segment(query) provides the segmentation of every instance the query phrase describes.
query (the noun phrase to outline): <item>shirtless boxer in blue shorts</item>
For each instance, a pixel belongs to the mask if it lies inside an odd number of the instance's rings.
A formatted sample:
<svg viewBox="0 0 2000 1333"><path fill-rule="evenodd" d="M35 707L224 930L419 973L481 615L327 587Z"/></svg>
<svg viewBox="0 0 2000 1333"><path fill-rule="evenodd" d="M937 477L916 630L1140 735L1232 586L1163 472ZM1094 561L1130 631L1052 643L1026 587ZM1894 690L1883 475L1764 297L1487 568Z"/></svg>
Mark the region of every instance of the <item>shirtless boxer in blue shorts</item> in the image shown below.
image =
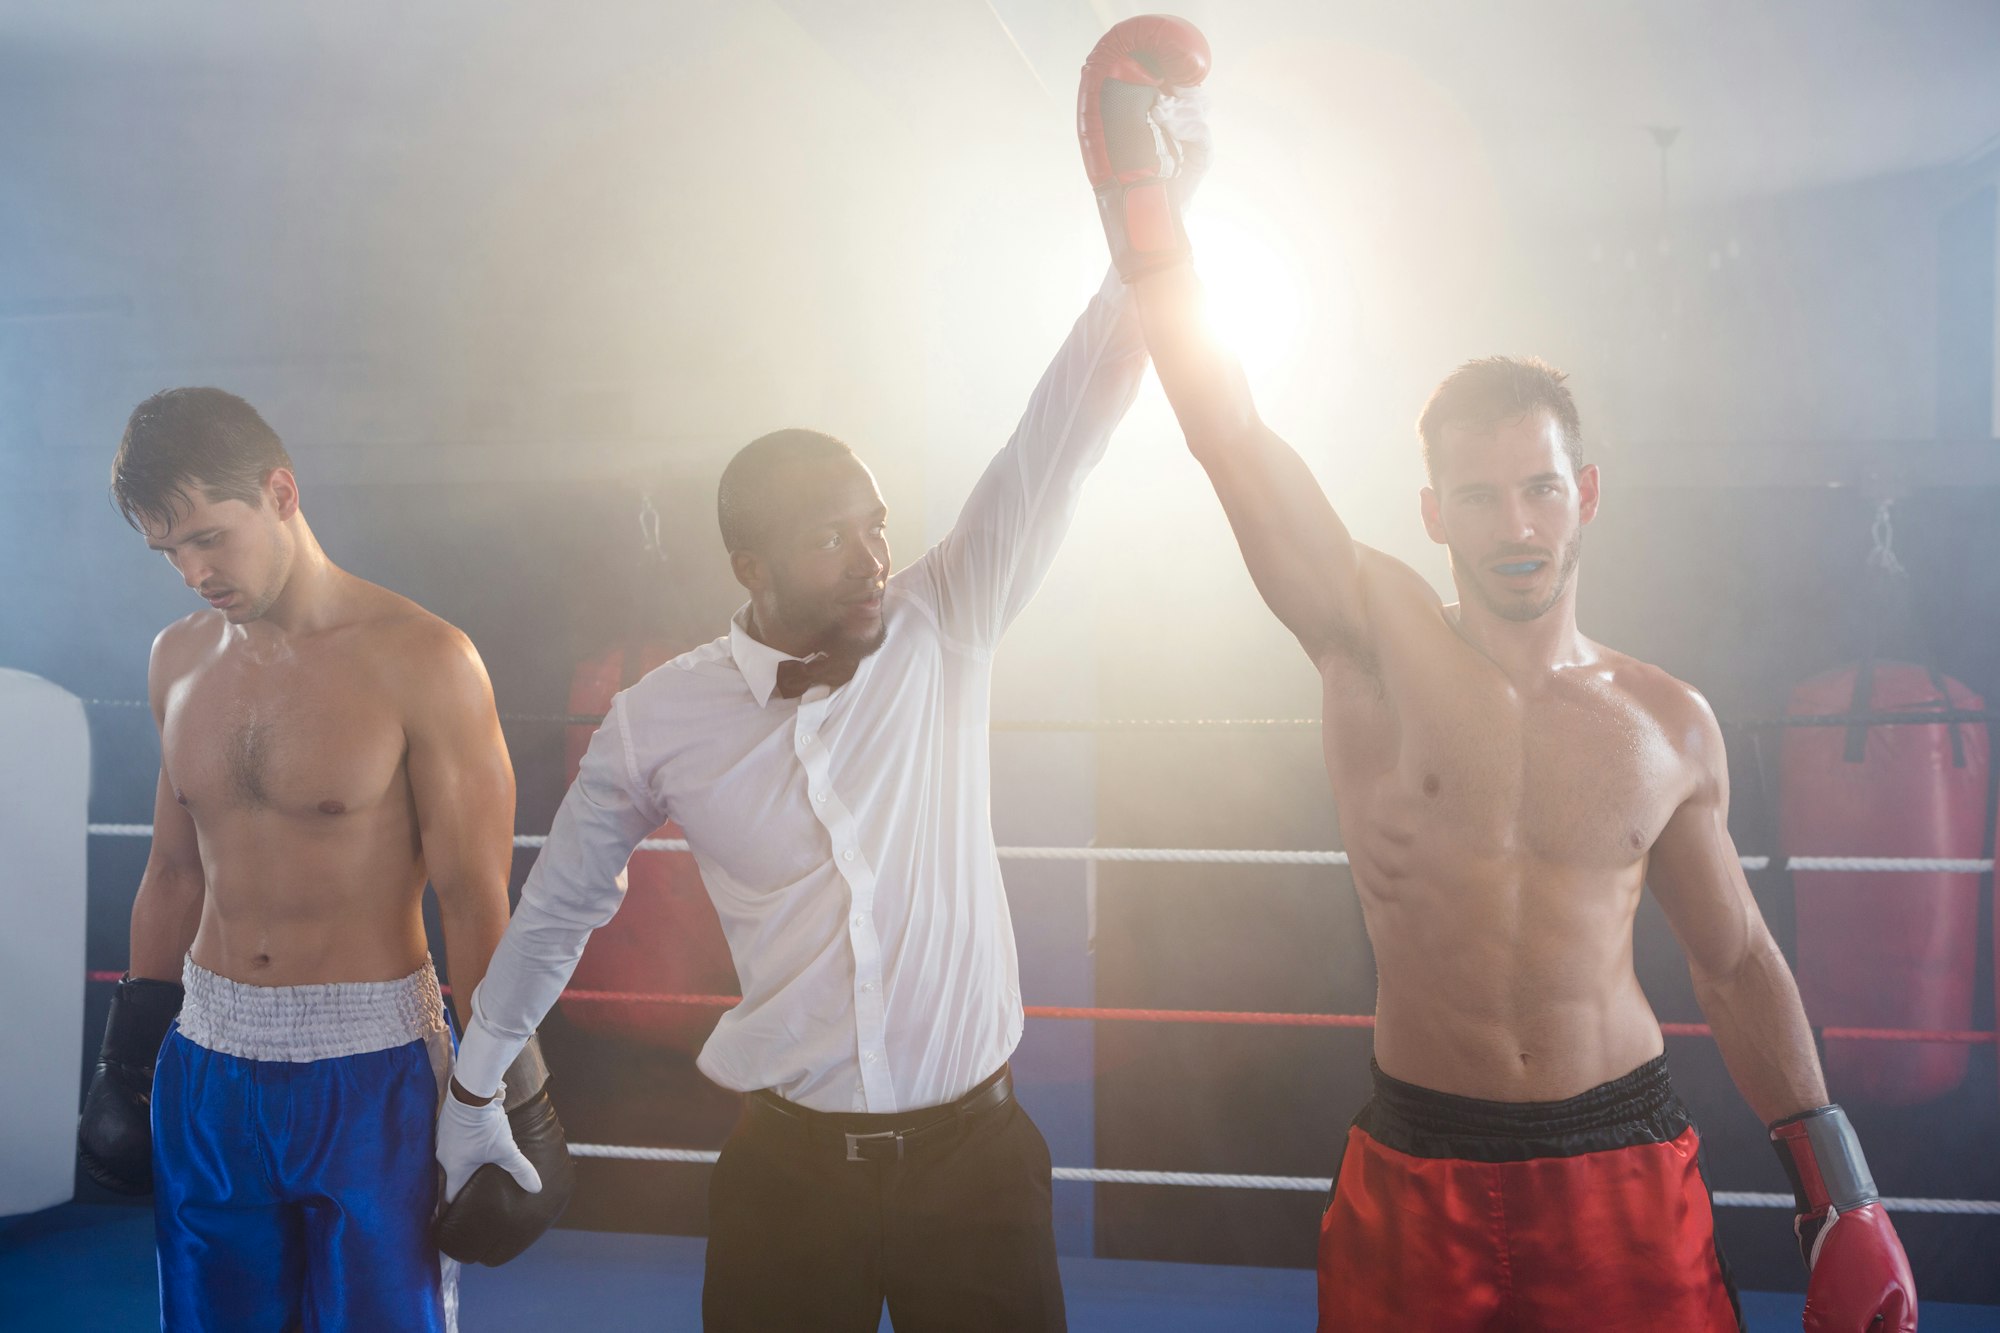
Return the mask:
<svg viewBox="0 0 2000 1333"><path fill-rule="evenodd" d="M515 786L487 675L467 637L410 601L340 570L326 557L303 516L291 461L278 437L246 401L199 387L156 394L133 413L113 468L112 493L121 511L208 606L164 629L152 647L148 693L163 745L152 846L132 912L129 975L119 985L79 1134L80 1159L99 1183L134 1194L154 1188L163 1328L445 1330L454 1324L455 1266L433 1240L437 1187L431 1142L451 1041L420 908L426 881L436 888L458 998L472 994L506 925ZM567 1159L535 1055L511 1072L518 1117L529 1121L549 1221L567 1193ZM490 1244L448 1247L466 1258L493 1258ZM495 1224L490 1217L453 1219L460 1232Z"/></svg>

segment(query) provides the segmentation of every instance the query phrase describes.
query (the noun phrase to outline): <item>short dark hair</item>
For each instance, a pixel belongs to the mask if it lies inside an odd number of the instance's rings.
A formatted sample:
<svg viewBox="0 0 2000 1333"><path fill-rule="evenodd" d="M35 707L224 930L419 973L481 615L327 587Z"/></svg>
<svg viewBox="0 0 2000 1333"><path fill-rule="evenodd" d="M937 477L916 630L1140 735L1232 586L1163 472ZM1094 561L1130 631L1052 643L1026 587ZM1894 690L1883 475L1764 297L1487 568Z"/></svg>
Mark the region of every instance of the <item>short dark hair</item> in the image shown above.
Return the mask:
<svg viewBox="0 0 2000 1333"><path fill-rule="evenodd" d="M790 427L763 435L740 449L723 470L718 492L718 519L725 548L730 552L757 548L771 536L770 527L788 484L798 471L812 464L856 458L851 447L824 432Z"/></svg>
<svg viewBox="0 0 2000 1333"><path fill-rule="evenodd" d="M1574 471L1584 466L1579 415L1571 392L1566 386L1567 375L1539 358L1494 356L1465 361L1434 389L1417 422L1427 476L1435 482L1438 442L1447 425L1481 429L1516 419L1537 409L1548 411L1561 428L1566 454Z"/></svg>
<svg viewBox="0 0 2000 1333"><path fill-rule="evenodd" d="M111 495L122 516L136 529L147 523L170 525L188 505L191 488L198 488L211 500L236 499L253 505L259 502L264 482L277 467L291 468L292 461L278 435L246 400L215 387L186 387L163 391L142 402L131 414L112 466Z"/></svg>

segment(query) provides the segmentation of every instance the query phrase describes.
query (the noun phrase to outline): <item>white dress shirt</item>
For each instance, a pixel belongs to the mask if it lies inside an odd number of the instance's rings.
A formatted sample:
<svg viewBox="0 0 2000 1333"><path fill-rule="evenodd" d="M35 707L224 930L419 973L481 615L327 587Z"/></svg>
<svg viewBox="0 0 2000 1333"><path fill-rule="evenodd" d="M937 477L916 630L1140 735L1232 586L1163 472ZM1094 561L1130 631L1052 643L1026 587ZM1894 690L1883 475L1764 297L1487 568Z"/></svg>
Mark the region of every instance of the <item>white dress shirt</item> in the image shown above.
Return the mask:
<svg viewBox="0 0 2000 1333"><path fill-rule="evenodd" d="M886 582L884 643L840 689L815 686L794 702L774 693L781 652L753 638L740 611L728 635L666 663L617 696L589 747L477 994L457 1067L462 1086L486 1094L567 984L591 931L614 915L625 891L621 872L637 842L670 818L683 828L722 923L744 994L706 1042L697 1065L719 1085L743 1091L767 1088L816 1110L883 1113L943 1104L959 1098L1008 1059L1023 1030L1016 947L989 818L990 659L998 638L1038 589L1070 524L1083 481L1136 393L1147 358L1131 298L1114 280L1090 303L1036 389L1016 433L990 464L946 538Z"/></svg>

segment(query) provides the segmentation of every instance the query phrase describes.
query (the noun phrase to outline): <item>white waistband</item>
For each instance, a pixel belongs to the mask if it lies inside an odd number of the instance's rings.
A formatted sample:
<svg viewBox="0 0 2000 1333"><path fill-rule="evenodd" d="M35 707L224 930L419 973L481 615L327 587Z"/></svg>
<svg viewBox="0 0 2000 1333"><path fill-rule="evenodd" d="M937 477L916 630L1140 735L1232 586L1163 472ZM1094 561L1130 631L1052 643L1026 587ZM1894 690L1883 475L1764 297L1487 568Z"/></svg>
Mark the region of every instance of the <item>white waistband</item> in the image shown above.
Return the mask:
<svg viewBox="0 0 2000 1333"><path fill-rule="evenodd" d="M401 980L286 986L256 986L227 979L195 964L190 956L183 963L185 998L178 1022L181 1035L204 1048L248 1059L289 1062L306 1062L388 1049L431 1038L445 1030L443 1003L434 969L428 957L421 968Z"/></svg>

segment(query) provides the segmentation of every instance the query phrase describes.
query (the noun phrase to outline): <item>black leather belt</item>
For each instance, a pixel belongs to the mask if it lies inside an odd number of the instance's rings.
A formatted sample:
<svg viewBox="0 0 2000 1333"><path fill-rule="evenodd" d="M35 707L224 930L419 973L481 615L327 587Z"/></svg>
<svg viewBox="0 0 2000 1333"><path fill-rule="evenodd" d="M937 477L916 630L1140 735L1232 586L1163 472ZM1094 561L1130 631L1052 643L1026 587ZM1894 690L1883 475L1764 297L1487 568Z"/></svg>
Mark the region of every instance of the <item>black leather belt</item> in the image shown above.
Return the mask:
<svg viewBox="0 0 2000 1333"><path fill-rule="evenodd" d="M765 1089L746 1094L746 1112L760 1126L799 1136L816 1146L843 1152L845 1160L859 1162L900 1160L909 1154L947 1143L973 1121L1009 1104L1014 1099L1010 1067L1006 1064L954 1103L907 1112L881 1114L820 1112L786 1100Z"/></svg>

